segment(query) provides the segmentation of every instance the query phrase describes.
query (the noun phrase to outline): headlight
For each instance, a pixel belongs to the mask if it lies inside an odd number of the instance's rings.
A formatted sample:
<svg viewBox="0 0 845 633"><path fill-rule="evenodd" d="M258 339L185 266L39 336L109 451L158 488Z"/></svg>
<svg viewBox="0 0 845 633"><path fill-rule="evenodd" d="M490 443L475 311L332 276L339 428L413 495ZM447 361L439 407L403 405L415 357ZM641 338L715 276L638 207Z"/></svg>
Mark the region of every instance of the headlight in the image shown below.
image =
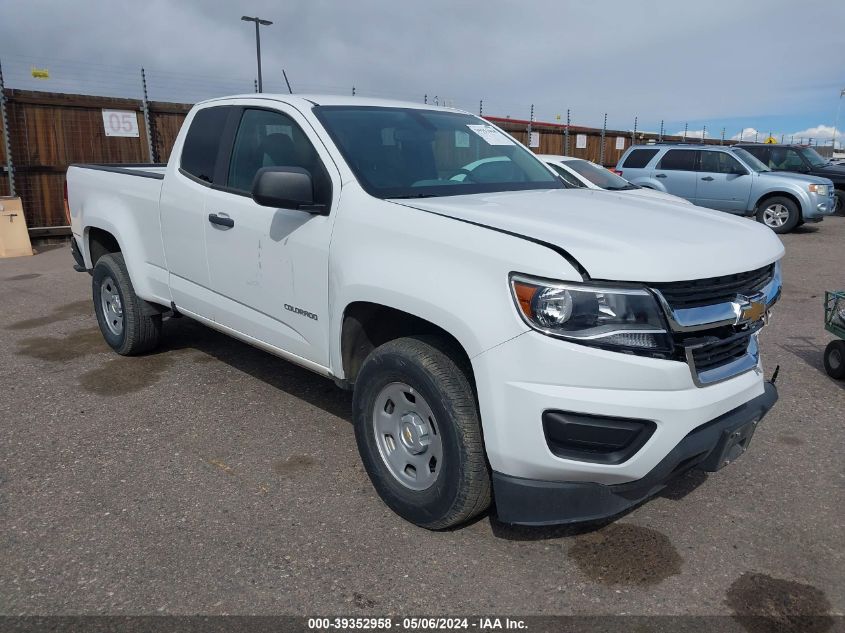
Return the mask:
<svg viewBox="0 0 845 633"><path fill-rule="evenodd" d="M808 188L811 193L815 193L820 196L824 197L828 196L829 191L828 190L828 185L824 184L810 184Z"/></svg>
<svg viewBox="0 0 845 633"><path fill-rule="evenodd" d="M566 282L555 282L514 274L511 278L511 289L519 313L529 326L546 334L587 345L633 351L670 351L671 343L662 314L653 295L645 289L631 288L616 288Z"/></svg>

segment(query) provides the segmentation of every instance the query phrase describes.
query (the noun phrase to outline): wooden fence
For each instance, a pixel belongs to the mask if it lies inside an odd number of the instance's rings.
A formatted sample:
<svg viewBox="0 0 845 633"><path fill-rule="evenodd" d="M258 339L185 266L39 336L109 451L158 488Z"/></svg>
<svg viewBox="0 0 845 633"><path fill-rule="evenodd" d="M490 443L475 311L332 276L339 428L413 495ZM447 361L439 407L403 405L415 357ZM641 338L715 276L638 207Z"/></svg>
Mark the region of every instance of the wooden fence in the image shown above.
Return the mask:
<svg viewBox="0 0 845 633"><path fill-rule="evenodd" d="M151 156L147 142L145 121L140 100L6 89L6 98L16 190L23 202L31 235L68 233L63 202L63 187L67 167L74 163L125 163L166 162L190 104L149 102L150 125L155 156ZM631 131L605 130L603 159L601 129L569 126L567 155L584 158L609 166L614 165L633 141ZM539 147L531 149L542 154L565 154L567 133L565 125L492 117L485 117L510 133L522 143L529 145L529 128L539 134ZM137 113L139 137L105 136L102 109L128 110ZM657 134L637 132L637 144L657 140ZM5 171L0 176L0 195L9 195ZM4 143L0 142L0 166L5 166ZM664 136L664 141L682 141L681 137ZM718 139L707 139L707 143L719 143ZM585 147L578 147L579 134Z"/></svg>
<svg viewBox="0 0 845 633"><path fill-rule="evenodd" d="M69 165L75 163L137 163L152 162L146 135L145 121L140 100L14 90L6 90L6 104L16 193L22 198L28 225L32 234L63 232L47 230L67 225L63 202L64 177ZM190 105L158 102L149 102L149 113L154 147L159 161L167 161L173 143ZM139 137L105 136L102 113L103 108L136 112L139 130ZM4 169L0 177L0 195L9 195L8 180ZM4 143L0 142L0 163L5 169L6 161Z"/></svg>

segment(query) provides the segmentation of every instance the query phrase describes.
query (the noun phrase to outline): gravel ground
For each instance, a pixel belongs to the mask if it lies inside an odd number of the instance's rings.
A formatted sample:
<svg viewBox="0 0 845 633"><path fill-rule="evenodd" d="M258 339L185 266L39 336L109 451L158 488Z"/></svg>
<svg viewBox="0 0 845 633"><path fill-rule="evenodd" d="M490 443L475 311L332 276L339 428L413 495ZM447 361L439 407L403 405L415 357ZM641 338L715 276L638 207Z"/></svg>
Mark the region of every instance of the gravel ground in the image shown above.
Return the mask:
<svg viewBox="0 0 845 633"><path fill-rule="evenodd" d="M751 612L837 614L845 613L845 459L845 386L826 377L821 352L830 337L822 328L822 291L845 286L845 217L835 217L785 236L784 296L761 340L768 373L780 364L780 401L756 433L750 452L717 474L690 473L656 498L604 527L527 529L503 525L488 515L459 530L434 534L405 523L379 502L359 462L349 416L351 398L332 383L185 319L166 321L164 344L156 354L138 358L117 357L104 344L92 313L89 276L72 272L69 248L49 249L33 257L0 260L0 557L0 614L488 614L743 614Z"/></svg>

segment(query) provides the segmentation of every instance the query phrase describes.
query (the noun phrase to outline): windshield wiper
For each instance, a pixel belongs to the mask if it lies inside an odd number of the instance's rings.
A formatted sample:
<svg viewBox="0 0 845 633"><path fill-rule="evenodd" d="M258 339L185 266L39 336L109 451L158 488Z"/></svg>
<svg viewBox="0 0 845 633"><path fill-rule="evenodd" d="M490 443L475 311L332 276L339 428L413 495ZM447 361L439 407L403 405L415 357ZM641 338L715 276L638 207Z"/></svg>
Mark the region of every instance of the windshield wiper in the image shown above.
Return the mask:
<svg viewBox="0 0 845 633"><path fill-rule="evenodd" d="M409 194L393 196L390 196L389 199L408 199L421 198L440 197L436 194L426 193L418 193L414 194Z"/></svg>

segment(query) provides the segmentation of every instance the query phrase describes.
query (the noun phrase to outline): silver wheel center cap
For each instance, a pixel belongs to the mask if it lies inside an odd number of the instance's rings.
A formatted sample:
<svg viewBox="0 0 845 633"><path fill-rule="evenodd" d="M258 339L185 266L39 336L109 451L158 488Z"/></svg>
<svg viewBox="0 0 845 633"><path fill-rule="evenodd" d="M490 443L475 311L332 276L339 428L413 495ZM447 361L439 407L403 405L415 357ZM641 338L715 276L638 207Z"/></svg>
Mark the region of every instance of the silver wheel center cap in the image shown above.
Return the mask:
<svg viewBox="0 0 845 633"><path fill-rule="evenodd" d="M416 413L407 413L401 417L401 441L405 448L413 454L420 454L425 452L430 444L431 440L427 423L422 420Z"/></svg>

